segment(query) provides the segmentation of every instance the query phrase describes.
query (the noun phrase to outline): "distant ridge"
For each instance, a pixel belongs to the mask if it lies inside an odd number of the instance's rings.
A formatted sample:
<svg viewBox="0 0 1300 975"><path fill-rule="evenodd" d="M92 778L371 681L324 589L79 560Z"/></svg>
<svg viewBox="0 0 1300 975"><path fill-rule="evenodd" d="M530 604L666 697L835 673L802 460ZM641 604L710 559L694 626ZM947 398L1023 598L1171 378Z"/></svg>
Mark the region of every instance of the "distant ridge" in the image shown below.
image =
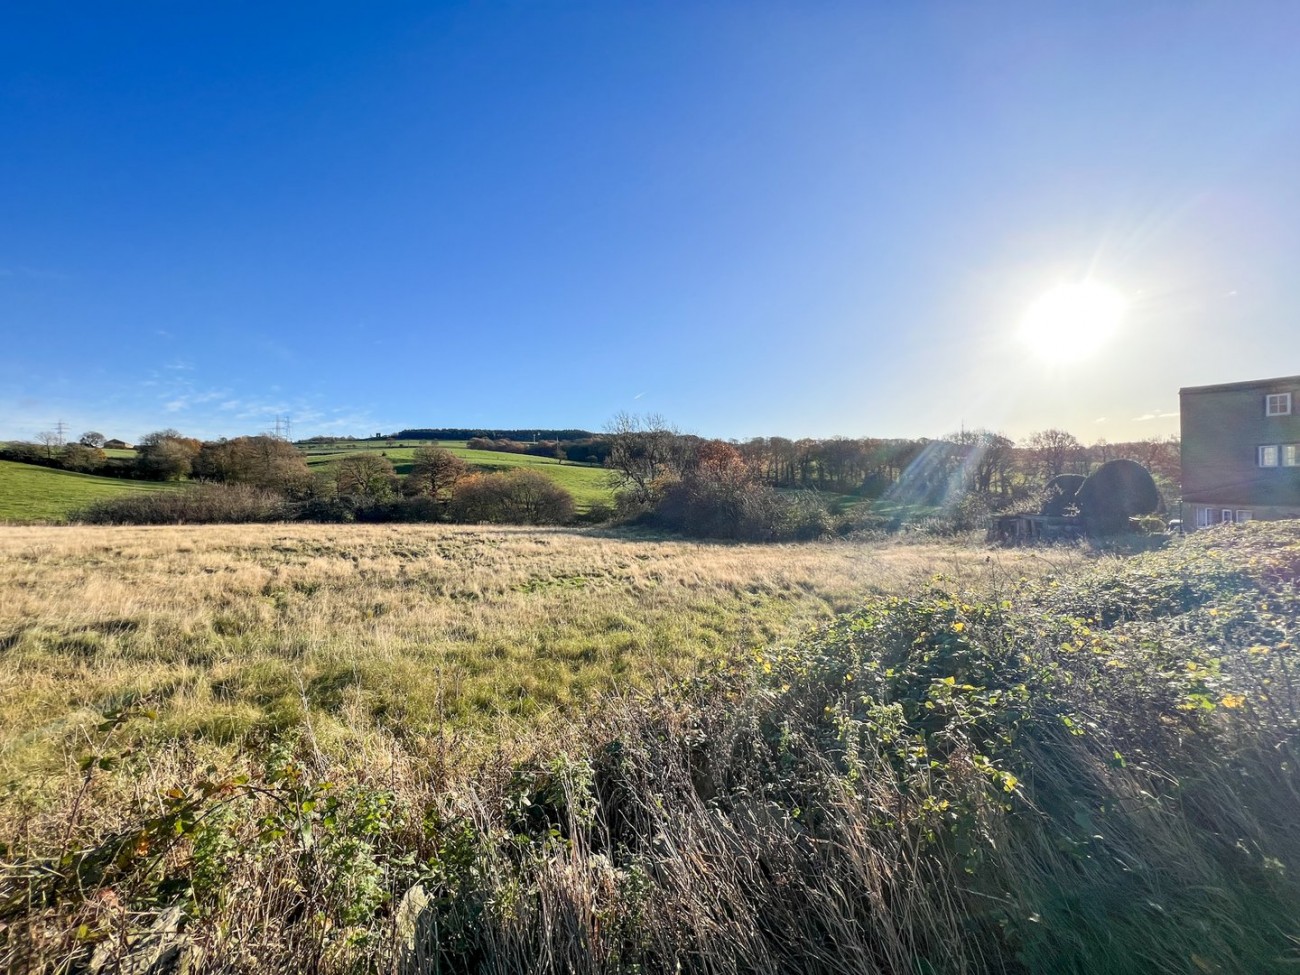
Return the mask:
<svg viewBox="0 0 1300 975"><path fill-rule="evenodd" d="M530 428L498 430L461 428L427 428L405 429L384 437L366 438L372 440L396 439L401 440L468 440L474 438L505 439L522 441L541 440L575 441L589 439L598 435L592 432L579 429L551 429Z"/></svg>

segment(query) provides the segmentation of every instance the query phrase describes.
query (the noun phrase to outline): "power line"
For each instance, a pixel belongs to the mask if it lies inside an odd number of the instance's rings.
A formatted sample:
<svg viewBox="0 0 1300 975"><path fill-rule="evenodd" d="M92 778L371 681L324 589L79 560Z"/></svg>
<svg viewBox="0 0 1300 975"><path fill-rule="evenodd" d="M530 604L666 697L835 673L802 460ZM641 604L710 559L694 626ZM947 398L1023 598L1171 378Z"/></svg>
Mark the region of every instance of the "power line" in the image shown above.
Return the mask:
<svg viewBox="0 0 1300 975"><path fill-rule="evenodd" d="M55 432L57 439L58 445L62 446L66 444L67 423L60 419L55 423Z"/></svg>

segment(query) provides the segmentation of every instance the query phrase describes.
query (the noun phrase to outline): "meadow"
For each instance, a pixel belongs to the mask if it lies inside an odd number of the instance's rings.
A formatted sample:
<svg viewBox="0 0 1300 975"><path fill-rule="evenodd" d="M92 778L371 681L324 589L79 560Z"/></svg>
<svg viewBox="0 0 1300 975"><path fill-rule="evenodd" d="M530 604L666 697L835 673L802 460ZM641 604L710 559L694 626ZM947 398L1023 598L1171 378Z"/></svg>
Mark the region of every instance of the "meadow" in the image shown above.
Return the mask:
<svg viewBox="0 0 1300 975"><path fill-rule="evenodd" d="M1258 523L1203 532L1130 557L1077 548L997 550L972 542L705 545L613 532L425 526L216 526L196 528L5 528L0 537L0 964L11 969L176 966L188 971L881 972L1286 973L1300 956L1300 827L1294 815L1300 747L1300 526Z"/></svg>
<svg viewBox="0 0 1300 975"><path fill-rule="evenodd" d="M131 707L151 709L159 716L132 729L153 738L237 742L254 731L290 727L308 719L323 741L374 730L399 738L521 720L700 673L792 636L877 592L906 592L941 570L962 578L1047 564L1031 553L988 555L947 545L888 546L844 543L782 546L703 544L595 532L450 526L321 526L292 525L166 528L7 528L0 536L0 779L66 774L66 757L106 713Z"/></svg>
<svg viewBox="0 0 1300 975"><path fill-rule="evenodd" d="M307 447L305 451L309 467L321 468L360 450L382 453L392 462L398 474L405 476L410 472L414 451L422 446L437 446L448 450L476 469L487 471L502 471L522 468L540 471L573 494L578 513L588 512L593 505L613 505L614 497L609 472L603 467L561 462L556 459L515 453L469 449L463 441L397 441L393 443L359 441Z"/></svg>
<svg viewBox="0 0 1300 975"><path fill-rule="evenodd" d="M63 521L78 510L94 502L131 493L176 489L177 484L125 480L57 470L9 461L0 461L0 522Z"/></svg>
<svg viewBox="0 0 1300 975"><path fill-rule="evenodd" d="M185 482L160 482L101 477L0 460L0 523L62 523L92 503L131 493L184 489ZM613 493L608 472L604 468L559 462L552 458L468 449L463 442L439 443L477 470L499 471L523 468L540 471L572 494L578 514L586 514L596 507L613 505ZM405 442L391 445L377 442L343 443L305 448L307 466L318 471L361 449L386 455L401 476L410 473L414 451L429 442ZM135 450L106 450L107 455L120 459L135 458Z"/></svg>

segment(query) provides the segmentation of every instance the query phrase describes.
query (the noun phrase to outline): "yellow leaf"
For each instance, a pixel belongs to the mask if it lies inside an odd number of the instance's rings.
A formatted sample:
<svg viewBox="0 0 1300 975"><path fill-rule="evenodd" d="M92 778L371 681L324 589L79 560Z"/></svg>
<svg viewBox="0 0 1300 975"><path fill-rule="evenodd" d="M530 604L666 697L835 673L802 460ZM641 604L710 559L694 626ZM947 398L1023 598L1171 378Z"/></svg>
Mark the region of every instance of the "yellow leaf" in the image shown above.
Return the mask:
<svg viewBox="0 0 1300 975"><path fill-rule="evenodd" d="M1238 708L1245 702L1245 696L1240 694L1225 694L1221 700L1221 704L1227 708Z"/></svg>

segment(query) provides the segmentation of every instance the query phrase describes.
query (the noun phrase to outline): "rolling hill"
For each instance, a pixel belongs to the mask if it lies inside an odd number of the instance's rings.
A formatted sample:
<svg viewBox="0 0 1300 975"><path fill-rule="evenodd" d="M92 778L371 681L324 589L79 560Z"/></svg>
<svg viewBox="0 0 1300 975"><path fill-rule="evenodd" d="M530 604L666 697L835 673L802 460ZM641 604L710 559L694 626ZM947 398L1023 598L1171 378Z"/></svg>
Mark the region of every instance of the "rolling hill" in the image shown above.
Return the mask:
<svg viewBox="0 0 1300 975"><path fill-rule="evenodd" d="M179 484L127 480L74 473L8 461L0 461L0 522L63 521L73 512L93 502L129 493L179 489Z"/></svg>
<svg viewBox="0 0 1300 975"><path fill-rule="evenodd" d="M361 441L309 447L305 452L309 467L320 468L362 450L380 452L391 461L399 474L404 476L410 471L414 452L420 446L436 445L447 449L475 468L486 471L499 471L523 467L540 471L570 492L579 511L587 511L595 503L613 504L613 497L606 468L558 462L554 459L521 454L470 449L459 441L427 442L400 441L394 445Z"/></svg>

